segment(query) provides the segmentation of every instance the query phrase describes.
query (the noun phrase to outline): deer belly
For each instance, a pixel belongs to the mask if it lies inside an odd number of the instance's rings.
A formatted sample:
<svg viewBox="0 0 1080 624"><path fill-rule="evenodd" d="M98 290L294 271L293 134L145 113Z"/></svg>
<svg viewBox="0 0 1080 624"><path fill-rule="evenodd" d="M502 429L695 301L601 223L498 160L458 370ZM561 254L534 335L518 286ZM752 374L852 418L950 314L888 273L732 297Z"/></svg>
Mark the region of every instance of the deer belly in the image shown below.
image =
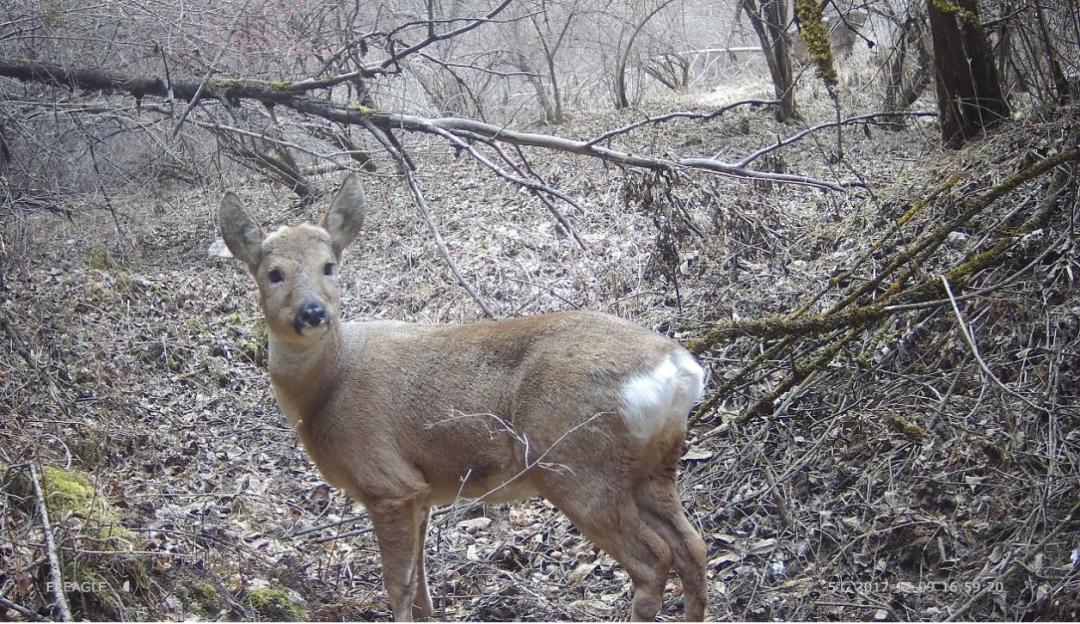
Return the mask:
<svg viewBox="0 0 1080 624"><path fill-rule="evenodd" d="M457 483L445 483L438 487L433 487L431 493L431 505L446 505L462 500L481 500L486 503L493 504L511 502L525 498L539 495L528 474L514 473L483 475L472 473L460 478Z"/></svg>

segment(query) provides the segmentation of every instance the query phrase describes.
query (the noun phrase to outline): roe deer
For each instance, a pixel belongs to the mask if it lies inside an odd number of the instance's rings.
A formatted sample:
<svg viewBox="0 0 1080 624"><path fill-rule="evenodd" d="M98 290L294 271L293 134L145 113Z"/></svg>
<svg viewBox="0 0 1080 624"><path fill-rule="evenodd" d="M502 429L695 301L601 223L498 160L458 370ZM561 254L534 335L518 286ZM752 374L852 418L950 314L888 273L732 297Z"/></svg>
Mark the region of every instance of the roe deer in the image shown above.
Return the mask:
<svg viewBox="0 0 1080 624"><path fill-rule="evenodd" d="M424 573L424 544L430 506L450 503L459 496L499 503L539 494L565 513L578 529L625 567L633 582L632 617L652 622L661 607L664 586L673 565L682 581L687 620L703 620L706 606L706 545L683 511L676 484L676 468L684 449L688 409L701 397L704 373L689 352L669 339L616 317L594 312L568 312L455 326L430 326L396 322L342 322L336 270L344 249L360 232L366 201L358 179L349 175L319 223L285 227L265 236L232 192L224 194L219 213L224 241L234 256L245 262L257 283L269 336L269 371L276 400L324 478L366 506L379 545L384 581L395 620L431 617L433 610Z"/></svg>

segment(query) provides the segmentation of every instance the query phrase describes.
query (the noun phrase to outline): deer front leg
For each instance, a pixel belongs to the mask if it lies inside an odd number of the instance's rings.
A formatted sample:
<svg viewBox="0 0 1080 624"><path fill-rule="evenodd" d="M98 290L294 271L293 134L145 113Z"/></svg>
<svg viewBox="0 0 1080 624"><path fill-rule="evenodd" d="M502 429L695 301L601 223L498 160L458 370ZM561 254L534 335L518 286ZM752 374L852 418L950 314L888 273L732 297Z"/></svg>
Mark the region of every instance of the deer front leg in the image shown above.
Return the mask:
<svg viewBox="0 0 1080 624"><path fill-rule="evenodd" d="M429 620L432 616L434 611L426 580L425 553L425 543L430 513L430 508L422 508L422 521L420 529L419 546L417 553L416 567L418 580L416 593L413 606L413 617L417 620Z"/></svg>
<svg viewBox="0 0 1080 624"><path fill-rule="evenodd" d="M426 608L430 614L431 603L426 591L426 581L423 582L424 596L418 596L423 570L417 563L422 561L422 539L421 530L426 525L427 509L412 499L400 500L381 501L369 508L369 512L380 549L384 581L395 621L412 621L415 612L419 616Z"/></svg>

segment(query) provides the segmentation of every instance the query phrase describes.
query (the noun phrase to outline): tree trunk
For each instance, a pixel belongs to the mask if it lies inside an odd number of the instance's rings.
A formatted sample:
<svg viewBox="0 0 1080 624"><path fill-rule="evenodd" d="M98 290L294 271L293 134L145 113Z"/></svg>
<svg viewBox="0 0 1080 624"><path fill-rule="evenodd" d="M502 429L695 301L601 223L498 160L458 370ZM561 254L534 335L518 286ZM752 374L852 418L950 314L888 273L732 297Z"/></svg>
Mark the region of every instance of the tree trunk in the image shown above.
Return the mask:
<svg viewBox="0 0 1080 624"><path fill-rule="evenodd" d="M915 17L909 17L905 22L894 46L893 57L889 64L886 94L883 107L886 112L898 112L906 110L919 98L929 82L930 72L930 55L925 43L924 34L925 22ZM898 130L905 126L904 118L898 116L887 123L886 128ZM908 52L914 52L914 72L907 70Z"/></svg>
<svg viewBox="0 0 1080 624"><path fill-rule="evenodd" d="M785 32L788 11L786 0L761 0L760 6L753 0L743 0L742 5L760 42L771 76L776 97L781 102L776 112L776 119L782 122L798 117L794 96L794 89L788 39Z"/></svg>
<svg viewBox="0 0 1080 624"><path fill-rule="evenodd" d="M535 69L528 58L521 54L514 53L509 64L519 71L527 74L526 80L533 88L542 111L544 122L550 124L559 123L558 118L561 114L561 110L557 112L549 99L546 87L540 73Z"/></svg>
<svg viewBox="0 0 1080 624"><path fill-rule="evenodd" d="M545 54L547 62L549 73L552 94L553 108L553 114L549 122L556 124L562 124L565 120L563 109L562 98L559 85L554 51L548 52L545 48Z"/></svg>
<svg viewBox="0 0 1080 624"><path fill-rule="evenodd" d="M989 47L978 20L977 0L927 0L934 50L934 69L943 141L948 147L957 148L1009 117L1009 108L1003 96Z"/></svg>
<svg viewBox="0 0 1080 624"><path fill-rule="evenodd" d="M635 27L617 64L615 80L615 104L617 109L629 108L630 104L628 97L625 74L636 39L651 19L676 0L664 0L650 11L646 15L642 21Z"/></svg>
<svg viewBox="0 0 1080 624"><path fill-rule="evenodd" d="M1036 18L1039 26L1040 38L1044 47L1051 77L1053 81L1057 102L1063 105L1069 101L1070 92L1067 80L1055 53L1050 34L1042 8L1039 3L1035 1L1034 6Z"/></svg>
<svg viewBox="0 0 1080 624"><path fill-rule="evenodd" d="M557 34L549 29L550 25L545 12L543 21L548 27L542 28L535 15L530 20L537 35L545 56L551 90L549 102L546 93L540 96L541 102L545 112L545 120L549 123L559 124L566 120L563 110L563 97L557 69L557 56L574 21L575 21L576 9L568 14ZM542 90L542 85L537 80L537 87Z"/></svg>
<svg viewBox="0 0 1080 624"><path fill-rule="evenodd" d="M614 92L615 108L620 110L630 107L625 81L625 69L621 56L615 69Z"/></svg>

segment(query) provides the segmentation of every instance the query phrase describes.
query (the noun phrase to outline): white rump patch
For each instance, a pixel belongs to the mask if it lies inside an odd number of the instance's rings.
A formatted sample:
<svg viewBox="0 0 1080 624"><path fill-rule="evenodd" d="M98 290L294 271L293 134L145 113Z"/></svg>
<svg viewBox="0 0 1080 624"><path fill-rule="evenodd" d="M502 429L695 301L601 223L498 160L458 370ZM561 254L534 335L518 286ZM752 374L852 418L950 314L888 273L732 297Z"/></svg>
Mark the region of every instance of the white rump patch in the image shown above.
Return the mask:
<svg viewBox="0 0 1080 624"><path fill-rule="evenodd" d="M622 408L620 412L632 434L636 437L646 439L654 435L670 422L681 421L684 427L690 407L699 400L703 393L704 371L688 353L682 350L669 354L651 371L635 375L623 384L620 394Z"/></svg>

